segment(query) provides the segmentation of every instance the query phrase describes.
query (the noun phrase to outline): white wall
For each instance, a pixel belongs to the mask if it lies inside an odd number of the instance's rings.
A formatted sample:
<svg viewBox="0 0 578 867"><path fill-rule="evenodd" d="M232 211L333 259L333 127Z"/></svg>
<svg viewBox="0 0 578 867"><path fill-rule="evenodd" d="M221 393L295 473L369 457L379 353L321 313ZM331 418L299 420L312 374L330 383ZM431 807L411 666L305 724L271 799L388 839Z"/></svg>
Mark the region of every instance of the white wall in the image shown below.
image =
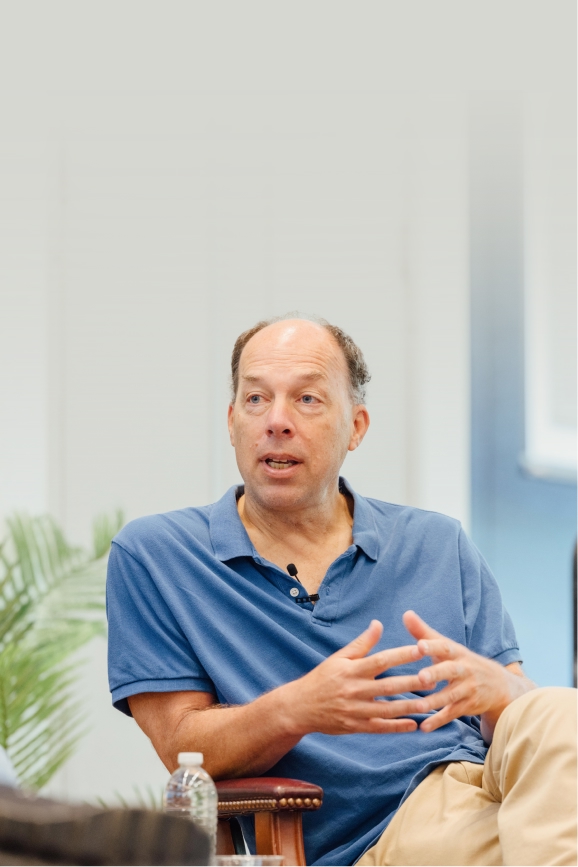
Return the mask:
<svg viewBox="0 0 578 867"><path fill-rule="evenodd" d="M213 499L238 478L225 424L229 356L235 337L259 318L293 309L323 315L350 331L363 347L374 375L370 400L374 423L364 449L351 457L346 470L368 493L398 501L409 498L436 507L426 452L432 437L458 462L451 475L452 494L442 501L447 510L467 515L467 424L462 417L467 406L464 110L461 98L346 97L317 106L318 97L285 96L273 104L257 95L213 95L91 99L81 107L63 98L60 107L66 132L53 148L56 210L52 242L63 265L47 283L48 307L61 310L48 335L53 349L49 391L60 411L49 505L76 539L86 537L90 515L119 503L130 516ZM429 396L431 384L438 392L426 409L419 389ZM163 115L163 137L158 136L158 116ZM446 387L435 386L441 371Z"/></svg>
<svg viewBox="0 0 578 867"><path fill-rule="evenodd" d="M47 337L46 250L45 182L46 176L42 145L30 138L25 138L14 127L11 134L0 138L0 515L10 509L25 508L34 511L46 510L48 501L47 454L48 391L46 375ZM0 115L5 104L0 104Z"/></svg>
<svg viewBox="0 0 578 867"><path fill-rule="evenodd" d="M0 515L15 507L52 511L75 541L87 541L93 515L122 506L129 517L213 500L239 479L225 429L228 360L235 336L259 318L295 309L324 316L349 331L364 349L373 377L368 397L373 426L362 448L349 457L343 472L362 493L443 511L469 522L469 352L467 222L466 86L495 88L536 77L536 50L561 38L557 22L572 14L570 4L429 2L377 3L88 3L67 2L6 4L0 36L0 81L12 82L2 98L2 123L8 143L0 149L1 220L0 382L1 386ZM161 784L166 773L136 725L109 707L103 646L95 644L81 689L92 719L92 732L49 790L72 797L111 797L116 790L130 796L133 785ZM493 64L485 63L487 40L493 40ZM562 75L557 53L548 75ZM492 24L500 16L499 40Z"/></svg>

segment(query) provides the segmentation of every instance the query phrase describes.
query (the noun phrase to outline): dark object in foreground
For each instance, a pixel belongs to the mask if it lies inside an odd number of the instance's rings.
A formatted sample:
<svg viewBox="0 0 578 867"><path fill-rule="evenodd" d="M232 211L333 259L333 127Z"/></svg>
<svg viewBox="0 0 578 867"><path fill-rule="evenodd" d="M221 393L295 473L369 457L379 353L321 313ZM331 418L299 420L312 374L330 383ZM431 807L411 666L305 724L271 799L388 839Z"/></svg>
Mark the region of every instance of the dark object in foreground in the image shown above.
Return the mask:
<svg viewBox="0 0 578 867"><path fill-rule="evenodd" d="M316 810L322 806L323 790L318 786L298 780L268 777L225 780L216 783L218 794L218 831L217 850L219 854L241 854L242 838L236 822L235 816L255 814L256 852L262 855L282 855L286 865L306 865L302 828L302 812Z"/></svg>
<svg viewBox="0 0 578 867"><path fill-rule="evenodd" d="M100 809L85 805L72 805L41 798L31 798L17 790L0 786L0 865L208 865L210 855L210 843L208 835L194 824L179 817L141 809Z"/></svg>

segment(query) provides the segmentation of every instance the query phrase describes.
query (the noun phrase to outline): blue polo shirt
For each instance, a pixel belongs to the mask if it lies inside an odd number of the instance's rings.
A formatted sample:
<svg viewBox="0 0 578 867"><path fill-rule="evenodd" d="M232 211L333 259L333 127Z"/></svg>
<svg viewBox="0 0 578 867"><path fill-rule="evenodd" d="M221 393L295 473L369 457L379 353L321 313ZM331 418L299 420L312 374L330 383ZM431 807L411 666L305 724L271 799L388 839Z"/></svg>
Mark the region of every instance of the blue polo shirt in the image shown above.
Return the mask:
<svg viewBox="0 0 578 867"><path fill-rule="evenodd" d="M402 613L411 607L437 631L504 665L521 660L515 634L494 579L481 556L455 520L436 513L364 498L351 491L354 502L353 544L327 569L316 604L297 604L290 590L303 588L284 571L257 554L237 513L236 500L243 488L231 488L218 503L140 518L127 525L113 541L108 570L109 676L114 706L130 715L127 697L138 693L189 690L212 692L220 704L243 704L284 683L300 677L362 632L375 617L384 623L384 632L376 651L412 643L402 623ZM266 774L303 779L322 786L325 794L321 810L303 815L307 863L315 865L349 865L377 840L404 799L436 764L449 761L484 762L486 751L476 717L463 717L431 733L329 735L309 733ZM431 662L426 659L393 669L384 676L414 672ZM300 576L307 575L307 563L297 562Z"/></svg>

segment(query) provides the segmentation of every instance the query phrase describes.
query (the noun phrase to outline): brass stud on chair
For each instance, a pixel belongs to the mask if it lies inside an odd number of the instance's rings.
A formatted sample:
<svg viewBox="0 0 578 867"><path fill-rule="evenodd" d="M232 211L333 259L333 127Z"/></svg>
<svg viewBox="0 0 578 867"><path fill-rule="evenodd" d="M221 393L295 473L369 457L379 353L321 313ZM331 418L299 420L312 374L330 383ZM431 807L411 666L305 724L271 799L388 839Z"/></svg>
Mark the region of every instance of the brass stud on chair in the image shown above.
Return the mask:
<svg viewBox="0 0 578 867"><path fill-rule="evenodd" d="M294 805L294 799L289 797L287 802L290 807L293 807Z"/></svg>
<svg viewBox="0 0 578 867"><path fill-rule="evenodd" d="M305 798L304 800L304 804L306 807L310 807L312 802L310 798Z"/></svg>
<svg viewBox="0 0 578 867"><path fill-rule="evenodd" d="M312 802L314 807L318 808L321 804L321 802L318 798L314 798Z"/></svg>
<svg viewBox="0 0 578 867"><path fill-rule="evenodd" d="M279 801L279 806L282 807L286 807L287 805L287 799L285 798L281 798Z"/></svg>
<svg viewBox="0 0 578 867"><path fill-rule="evenodd" d="M296 806L301 807L303 804L303 802L301 798L296 798L295 803Z"/></svg>

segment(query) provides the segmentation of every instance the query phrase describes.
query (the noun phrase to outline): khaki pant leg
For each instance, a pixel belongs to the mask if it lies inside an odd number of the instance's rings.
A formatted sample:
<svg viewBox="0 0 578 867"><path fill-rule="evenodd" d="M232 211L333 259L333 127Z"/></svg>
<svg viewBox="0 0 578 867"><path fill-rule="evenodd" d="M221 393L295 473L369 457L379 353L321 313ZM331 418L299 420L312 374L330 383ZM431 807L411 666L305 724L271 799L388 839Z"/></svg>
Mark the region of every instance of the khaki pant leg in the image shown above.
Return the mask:
<svg viewBox="0 0 578 867"><path fill-rule="evenodd" d="M508 706L500 718L484 766L461 762L438 766L417 788L404 803L376 845L357 862L362 865L541 865L576 865L576 722L577 692L568 688L544 688L531 691Z"/></svg>
<svg viewBox="0 0 578 867"><path fill-rule="evenodd" d="M498 836L497 816L499 805L488 791L482 788L483 765L466 762L451 762L437 767L425 778L402 805L377 843L359 860L358 865L502 865L502 856Z"/></svg>
<svg viewBox="0 0 578 867"><path fill-rule="evenodd" d="M531 691L508 706L498 721L491 746L486 759L482 786L501 804L498 816L499 837L505 865L576 865L576 785L577 692L573 689L551 687Z"/></svg>

